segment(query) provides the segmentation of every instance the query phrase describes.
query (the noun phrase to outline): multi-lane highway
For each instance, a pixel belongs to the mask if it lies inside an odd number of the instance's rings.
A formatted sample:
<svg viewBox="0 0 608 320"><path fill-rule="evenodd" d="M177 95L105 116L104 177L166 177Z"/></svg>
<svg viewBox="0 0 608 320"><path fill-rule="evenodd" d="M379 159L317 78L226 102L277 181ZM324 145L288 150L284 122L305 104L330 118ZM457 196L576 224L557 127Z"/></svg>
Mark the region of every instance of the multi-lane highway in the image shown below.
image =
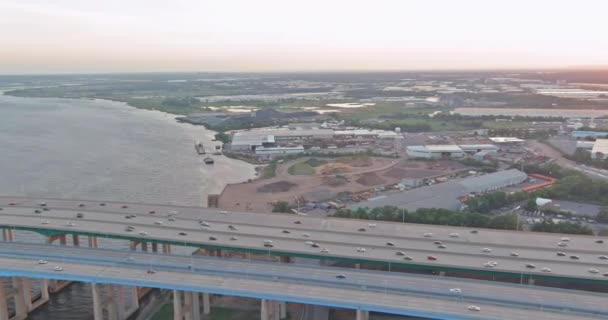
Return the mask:
<svg viewBox="0 0 608 320"><path fill-rule="evenodd" d="M530 275L537 278L555 277L608 282L608 238L479 229L408 224L327 218L317 218L283 214L239 213L201 208L143 204L5 197L0 199L0 226L32 230L80 233L148 241L158 241L204 247L212 247L238 251L249 251L323 259L343 260L361 263L381 263L386 265L423 267L438 270L467 270L477 272L506 273L519 276ZM272 247L264 247L264 240L272 240ZM315 242L318 246L307 245L307 241ZM50 210L44 212L41 202ZM496 262L495 266L487 266L490 261ZM126 231L127 226L131 226L134 230ZM444 248L434 242L440 241ZM428 260L431 255L437 260Z"/></svg>
<svg viewBox="0 0 608 320"><path fill-rule="evenodd" d="M407 315L421 315L444 319L597 319L608 318L607 295L566 290L468 280L458 280L446 278L374 271L350 270L344 268L272 263L266 262L196 256L165 255L127 251L15 243L4 243L0 248L0 275L55 278L59 279L132 285L215 293L361 309ZM470 305L478 306L480 311L467 310ZM55 266L61 266L63 271L54 271Z"/></svg>

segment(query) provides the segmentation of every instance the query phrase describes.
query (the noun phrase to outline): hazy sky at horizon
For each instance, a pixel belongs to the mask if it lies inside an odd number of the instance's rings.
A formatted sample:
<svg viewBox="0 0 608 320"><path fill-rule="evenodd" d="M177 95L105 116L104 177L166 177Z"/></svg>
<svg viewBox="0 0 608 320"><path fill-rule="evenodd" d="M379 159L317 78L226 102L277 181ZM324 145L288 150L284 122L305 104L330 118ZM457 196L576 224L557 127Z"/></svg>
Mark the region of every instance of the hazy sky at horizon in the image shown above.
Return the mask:
<svg viewBox="0 0 608 320"><path fill-rule="evenodd" d="M500 68L542 68L584 65L608 65L608 24L606 16L608 0L499 0L367 0L115 0L0 0L0 74L25 73L175 71L277 71L461 69Z"/></svg>

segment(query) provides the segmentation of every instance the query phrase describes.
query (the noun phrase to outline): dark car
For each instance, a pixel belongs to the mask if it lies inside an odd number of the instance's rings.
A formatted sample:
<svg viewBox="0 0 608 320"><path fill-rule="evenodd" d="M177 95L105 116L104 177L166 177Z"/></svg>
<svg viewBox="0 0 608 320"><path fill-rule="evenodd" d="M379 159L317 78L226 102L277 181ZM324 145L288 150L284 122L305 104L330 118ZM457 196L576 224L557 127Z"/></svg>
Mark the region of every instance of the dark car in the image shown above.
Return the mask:
<svg viewBox="0 0 608 320"><path fill-rule="evenodd" d="M432 256L427 256L427 260L434 261L438 260L437 259L436 257Z"/></svg>

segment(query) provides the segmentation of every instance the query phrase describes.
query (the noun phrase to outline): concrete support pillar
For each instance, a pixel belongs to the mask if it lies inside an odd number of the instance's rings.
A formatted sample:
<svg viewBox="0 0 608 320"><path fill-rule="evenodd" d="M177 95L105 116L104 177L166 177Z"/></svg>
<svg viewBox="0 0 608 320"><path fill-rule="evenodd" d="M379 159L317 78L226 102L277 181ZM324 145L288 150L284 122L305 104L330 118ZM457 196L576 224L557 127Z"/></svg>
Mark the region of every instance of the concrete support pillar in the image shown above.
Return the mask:
<svg viewBox="0 0 608 320"><path fill-rule="evenodd" d="M125 313L126 311L126 300L125 294L126 287L124 286L117 286L117 291L116 302L116 306L117 312L116 312L118 320L122 320L126 319Z"/></svg>
<svg viewBox="0 0 608 320"><path fill-rule="evenodd" d="M152 252L156 253L157 251L158 253L158 243L152 243Z"/></svg>
<svg viewBox="0 0 608 320"><path fill-rule="evenodd" d="M201 320L200 313L200 300L199 293L197 292L190 292L191 298L191 309L192 315L191 319L194 320Z"/></svg>
<svg viewBox="0 0 608 320"><path fill-rule="evenodd" d="M45 278L46 279L42 279L41 286L41 300L45 302L49 300L49 280Z"/></svg>
<svg viewBox="0 0 608 320"><path fill-rule="evenodd" d="M97 248L98 246L98 240L96 236L88 236L88 246L92 248Z"/></svg>
<svg viewBox="0 0 608 320"><path fill-rule="evenodd" d="M147 242L143 241L144 242L141 242L142 251L146 252L148 251L148 247Z"/></svg>
<svg viewBox="0 0 608 320"><path fill-rule="evenodd" d="M8 307L8 303L5 286L4 285L0 285L0 320L9 320ZM0 281L1 284L4 281ZM4 278L0 278L0 280L2 279Z"/></svg>
<svg viewBox="0 0 608 320"><path fill-rule="evenodd" d="M358 263L355 264L355 269L360 269L361 265Z"/></svg>
<svg viewBox="0 0 608 320"><path fill-rule="evenodd" d="M94 320L103 320L103 310L101 298L101 285L95 283L91 283L92 292L93 306L93 310Z"/></svg>
<svg viewBox="0 0 608 320"><path fill-rule="evenodd" d="M202 294L203 302L203 314L207 315L210 314L210 294L208 293L204 293Z"/></svg>
<svg viewBox="0 0 608 320"><path fill-rule="evenodd" d="M163 253L171 253L171 245L169 244L162 244L162 249Z"/></svg>
<svg viewBox="0 0 608 320"><path fill-rule="evenodd" d="M131 298L133 305L133 307L136 311L139 307L139 288L137 287L132 287L131 294L132 295Z"/></svg>
<svg viewBox="0 0 608 320"><path fill-rule="evenodd" d="M439 271L439 275L440 277L444 277L445 275L445 271Z"/></svg>
<svg viewBox="0 0 608 320"><path fill-rule="evenodd" d="M530 277L529 279L528 277L528 284L531 285L535 285L535 279Z"/></svg>
<svg viewBox="0 0 608 320"><path fill-rule="evenodd" d="M23 283L22 278L17 277L13 277L13 287L15 291L13 296L15 305L15 316L12 318L16 320L26 319L28 311L27 309L27 305L25 300L25 296Z"/></svg>
<svg viewBox="0 0 608 320"><path fill-rule="evenodd" d="M285 319L287 316L287 307L286 302L282 301L278 303L279 305L279 315L280 319Z"/></svg>
<svg viewBox="0 0 608 320"><path fill-rule="evenodd" d="M76 246L80 246L79 235L75 234L72 234L73 245Z"/></svg>
<svg viewBox="0 0 608 320"><path fill-rule="evenodd" d="M31 280L28 278L21 278L22 293L25 304L26 311L29 312L33 310L32 298L31 289Z"/></svg>
<svg viewBox="0 0 608 320"><path fill-rule="evenodd" d="M280 262L285 263L290 263L291 261L291 257L287 256L280 256Z"/></svg>
<svg viewBox="0 0 608 320"><path fill-rule="evenodd" d="M11 242L14 241L14 231L13 229L5 228L3 230L3 240L7 242Z"/></svg>
<svg viewBox="0 0 608 320"><path fill-rule="evenodd" d="M137 245L140 243L137 241L131 241L130 243L130 247L129 245L131 251L136 251L137 247Z"/></svg>
<svg viewBox="0 0 608 320"><path fill-rule="evenodd" d="M59 236L59 240L61 245L66 245L67 243L67 238L65 234L63 234Z"/></svg>
<svg viewBox="0 0 608 320"><path fill-rule="evenodd" d="M356 310L356 320L369 320L369 311L365 310Z"/></svg>
<svg viewBox="0 0 608 320"><path fill-rule="evenodd" d="M173 290L173 302L174 316L174 320L183 320L182 303L181 291L175 290Z"/></svg>
<svg viewBox="0 0 608 320"><path fill-rule="evenodd" d="M280 310L279 303L276 301L262 299L261 302L261 312L260 319L263 320L279 320L280 318Z"/></svg>

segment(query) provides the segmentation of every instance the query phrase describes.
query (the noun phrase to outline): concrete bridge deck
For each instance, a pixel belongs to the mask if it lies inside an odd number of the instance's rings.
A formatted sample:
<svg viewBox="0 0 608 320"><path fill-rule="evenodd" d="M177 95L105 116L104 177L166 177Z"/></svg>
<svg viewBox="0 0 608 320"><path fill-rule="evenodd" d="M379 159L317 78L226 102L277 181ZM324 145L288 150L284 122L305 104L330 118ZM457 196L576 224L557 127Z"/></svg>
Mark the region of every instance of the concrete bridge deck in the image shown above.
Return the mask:
<svg viewBox="0 0 608 320"><path fill-rule="evenodd" d="M11 227L50 233L78 233L154 242L159 242L290 256L324 259L450 271L470 271L489 274L507 274L513 276L530 276L547 279L551 278L608 283L608 260L598 258L608 252L608 238L479 229L473 234L471 228L465 228L366 221L331 218L317 218L284 214L241 213L202 208L159 205L113 203L109 202L89 201L0 197L0 226ZM38 214L33 210L40 210L42 200L51 211L42 211ZM494 267L483 267L488 260L499 263ZM264 247L264 240L273 240L273 248ZM413 260L407 261L396 252L402 251ZM209 223L209 228L202 227L197 220L203 220ZM447 247L441 250L433 241L440 241ZM306 244L308 240L319 244L318 249ZM135 231L125 231L126 226L133 226ZM136 218L126 219L128 214L137 214ZM536 265L535 269L525 268L529 263ZM555 253L564 251L566 257L560 257ZM175 222L168 219L170 214L175 214ZM428 255L436 257L436 261L427 260ZM84 213L83 218L76 218L76 213ZM364 247L366 252L357 252L358 247ZM541 268L550 268L551 272L543 272ZM238 230L229 230L230 225L235 226ZM424 233L432 233L432 237L425 237ZM458 233L458 237L451 237L451 233ZM590 269L596 269L598 273L591 273ZM567 247L559 247L561 241ZM492 252L483 252L488 247ZM515 251L519 256L510 256ZM576 255L579 259L569 259ZM77 225L69 226L70 221ZM395 245L388 246L388 241Z"/></svg>
<svg viewBox="0 0 608 320"><path fill-rule="evenodd" d="M274 263L196 256L165 255L127 251L16 243L3 243L0 247L0 275L39 278L46 278L123 285L152 287L177 290L221 294L391 313L445 319L595 319L608 318L607 295L594 293L480 281L462 280L374 271L347 270L343 268ZM480 306L481 312L468 311L466 307L472 304ZM450 288L460 288L463 292L458 294L450 292ZM64 271L53 271L56 265L62 266ZM46 259L48 264L38 264L39 259ZM336 274L344 274L346 279L337 279ZM152 275L146 272L151 269L158 271Z"/></svg>

